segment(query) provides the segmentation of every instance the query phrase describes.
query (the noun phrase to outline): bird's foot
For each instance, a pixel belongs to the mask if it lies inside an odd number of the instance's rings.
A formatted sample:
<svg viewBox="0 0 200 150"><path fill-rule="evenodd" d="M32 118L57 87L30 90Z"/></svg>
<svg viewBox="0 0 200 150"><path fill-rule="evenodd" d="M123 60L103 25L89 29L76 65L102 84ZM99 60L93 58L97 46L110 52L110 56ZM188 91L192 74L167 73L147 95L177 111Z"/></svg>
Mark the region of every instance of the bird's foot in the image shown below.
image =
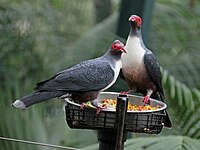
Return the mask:
<svg viewBox="0 0 200 150"><path fill-rule="evenodd" d="M121 92L119 93L121 94L129 94L129 91L123 91Z"/></svg>
<svg viewBox="0 0 200 150"><path fill-rule="evenodd" d="M107 107L105 105L101 105L100 103L100 105L95 108L97 108L96 115L100 115L99 114L101 110L101 109L105 109Z"/></svg>
<svg viewBox="0 0 200 150"><path fill-rule="evenodd" d="M86 104L85 103L81 103L80 109L83 109L84 108Z"/></svg>
<svg viewBox="0 0 200 150"><path fill-rule="evenodd" d="M97 108L94 106L89 102L86 103L81 103L80 109L81 108L82 109L86 107L88 107Z"/></svg>
<svg viewBox="0 0 200 150"><path fill-rule="evenodd" d="M143 99L144 104L147 104L149 100L150 96L146 95Z"/></svg>
<svg viewBox="0 0 200 150"><path fill-rule="evenodd" d="M136 91L134 90L127 90L129 91L123 91L119 93L121 94L132 94Z"/></svg>
<svg viewBox="0 0 200 150"><path fill-rule="evenodd" d="M97 100L93 100L93 101L85 103L81 103L80 109L81 108L82 109L86 107L93 108L97 109L96 110L96 115L100 115L99 114L101 110L101 109L105 109L107 107L105 105L99 104Z"/></svg>
<svg viewBox="0 0 200 150"><path fill-rule="evenodd" d="M99 115L101 110L101 108L99 107L97 107L96 115Z"/></svg>

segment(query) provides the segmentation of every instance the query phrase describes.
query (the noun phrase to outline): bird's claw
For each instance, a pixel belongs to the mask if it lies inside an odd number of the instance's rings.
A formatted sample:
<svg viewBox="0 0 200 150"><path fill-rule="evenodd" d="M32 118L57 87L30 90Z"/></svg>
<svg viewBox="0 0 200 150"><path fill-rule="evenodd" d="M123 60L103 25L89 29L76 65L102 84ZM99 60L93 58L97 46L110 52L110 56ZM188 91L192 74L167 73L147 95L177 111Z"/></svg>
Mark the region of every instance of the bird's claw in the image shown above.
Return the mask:
<svg viewBox="0 0 200 150"><path fill-rule="evenodd" d="M124 92L120 92L120 94L129 94L129 91L122 91Z"/></svg>
<svg viewBox="0 0 200 150"><path fill-rule="evenodd" d="M96 114L96 115L100 115L99 114L101 110L101 109L105 109L107 107L101 104L97 105L99 106L94 106L90 103L81 103L80 109L83 109L85 107L96 108L97 109Z"/></svg>
<svg viewBox="0 0 200 150"><path fill-rule="evenodd" d="M127 91L123 91L119 93L121 94L125 94L125 95L129 94L133 94L137 91L133 90L129 90Z"/></svg>
<svg viewBox="0 0 200 150"><path fill-rule="evenodd" d="M105 109L106 107L106 106L101 104L102 105L97 106L101 109Z"/></svg>
<svg viewBox="0 0 200 150"><path fill-rule="evenodd" d="M94 106L89 102L85 103L81 103L80 109L81 108L82 110L84 107L97 108Z"/></svg>
<svg viewBox="0 0 200 150"><path fill-rule="evenodd" d="M97 107L96 115L100 115L99 114L101 110L101 108L99 107Z"/></svg>
<svg viewBox="0 0 200 150"><path fill-rule="evenodd" d="M85 103L81 103L80 109L82 109L87 105Z"/></svg>
<svg viewBox="0 0 200 150"><path fill-rule="evenodd" d="M147 104L149 100L149 98L150 98L147 94L143 99L144 104Z"/></svg>
<svg viewBox="0 0 200 150"><path fill-rule="evenodd" d="M100 104L100 105L95 108L97 108L96 115L100 115L99 114L101 110L101 109L105 109L107 107L105 106Z"/></svg>

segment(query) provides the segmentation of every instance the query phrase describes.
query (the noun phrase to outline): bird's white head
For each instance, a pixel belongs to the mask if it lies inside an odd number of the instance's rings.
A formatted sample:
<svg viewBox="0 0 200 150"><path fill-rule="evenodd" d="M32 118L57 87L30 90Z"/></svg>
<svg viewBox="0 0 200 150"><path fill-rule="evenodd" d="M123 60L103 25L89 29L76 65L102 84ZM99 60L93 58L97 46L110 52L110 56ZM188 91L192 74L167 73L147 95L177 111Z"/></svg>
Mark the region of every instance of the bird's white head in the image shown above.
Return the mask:
<svg viewBox="0 0 200 150"><path fill-rule="evenodd" d="M135 15L131 15L128 20L131 22L131 25L136 27L140 28L142 24L142 20L139 16Z"/></svg>

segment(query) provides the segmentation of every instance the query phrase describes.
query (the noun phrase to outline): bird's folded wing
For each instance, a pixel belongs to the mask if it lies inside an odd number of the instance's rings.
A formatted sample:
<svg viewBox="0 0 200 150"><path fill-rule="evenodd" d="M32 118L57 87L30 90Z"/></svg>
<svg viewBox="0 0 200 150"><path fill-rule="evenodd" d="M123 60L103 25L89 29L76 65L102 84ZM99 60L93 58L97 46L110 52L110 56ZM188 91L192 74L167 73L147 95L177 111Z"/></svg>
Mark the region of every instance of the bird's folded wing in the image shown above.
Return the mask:
<svg viewBox="0 0 200 150"><path fill-rule="evenodd" d="M161 80L161 75L160 66L154 55L151 51L147 51L144 56L144 61L145 67L150 77L150 78L156 86L158 91L162 92L163 93L162 85Z"/></svg>
<svg viewBox="0 0 200 150"><path fill-rule="evenodd" d="M53 77L48 80L41 82L37 84L36 90L56 90L75 91L80 91L99 90L105 88L106 86L112 82L114 76L114 72L110 66L108 62L96 61L85 61L81 63L61 72L60 72Z"/></svg>

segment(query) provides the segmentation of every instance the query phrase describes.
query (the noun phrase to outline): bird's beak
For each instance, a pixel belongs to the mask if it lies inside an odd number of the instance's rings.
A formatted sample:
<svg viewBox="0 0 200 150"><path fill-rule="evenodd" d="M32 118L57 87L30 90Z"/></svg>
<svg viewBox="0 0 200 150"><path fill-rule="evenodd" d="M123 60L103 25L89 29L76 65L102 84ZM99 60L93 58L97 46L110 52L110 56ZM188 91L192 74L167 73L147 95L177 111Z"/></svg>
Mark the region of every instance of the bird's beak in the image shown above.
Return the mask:
<svg viewBox="0 0 200 150"><path fill-rule="evenodd" d="M135 21L135 17L133 15L129 17L128 21L133 21L134 22Z"/></svg>
<svg viewBox="0 0 200 150"><path fill-rule="evenodd" d="M121 51L125 53L127 53L126 49L123 47L121 47Z"/></svg>

